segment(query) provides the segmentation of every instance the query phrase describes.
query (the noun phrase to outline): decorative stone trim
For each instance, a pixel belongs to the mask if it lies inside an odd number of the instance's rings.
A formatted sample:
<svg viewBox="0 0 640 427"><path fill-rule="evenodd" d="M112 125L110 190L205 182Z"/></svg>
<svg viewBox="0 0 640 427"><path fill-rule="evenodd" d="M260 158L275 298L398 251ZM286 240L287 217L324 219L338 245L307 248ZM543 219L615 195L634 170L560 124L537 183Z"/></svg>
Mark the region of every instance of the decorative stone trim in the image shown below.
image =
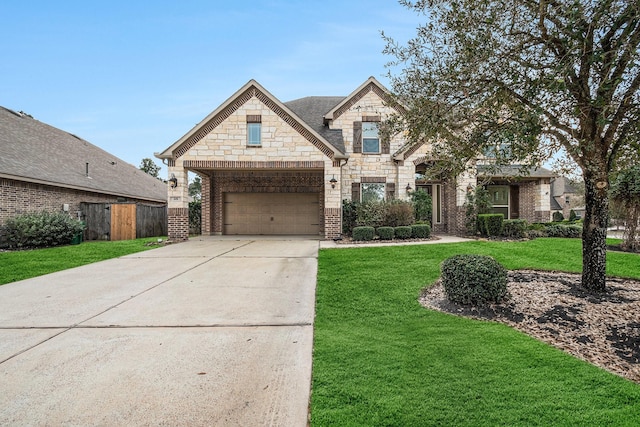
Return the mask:
<svg viewBox="0 0 640 427"><path fill-rule="evenodd" d="M182 163L185 168L196 169L324 169L324 162L320 161L271 161L267 162L263 161L232 161L192 160L186 160Z"/></svg>
<svg viewBox="0 0 640 427"><path fill-rule="evenodd" d="M386 177L361 177L360 182L363 183L386 183Z"/></svg>
<svg viewBox="0 0 640 427"><path fill-rule="evenodd" d="M338 119L341 115L347 111L361 100L365 96L370 92L373 92L378 95L382 100L387 99L388 94L375 84L372 82L366 86L351 98L335 112L333 116L333 120Z"/></svg>
<svg viewBox="0 0 640 427"><path fill-rule="evenodd" d="M235 99L236 100L217 114L201 127L196 133L192 135L177 148L173 153L174 159L182 156L214 129L252 98L255 97L264 104L324 154L330 158L334 158L334 151L313 135L306 127L295 119L268 96L255 87L251 87Z"/></svg>

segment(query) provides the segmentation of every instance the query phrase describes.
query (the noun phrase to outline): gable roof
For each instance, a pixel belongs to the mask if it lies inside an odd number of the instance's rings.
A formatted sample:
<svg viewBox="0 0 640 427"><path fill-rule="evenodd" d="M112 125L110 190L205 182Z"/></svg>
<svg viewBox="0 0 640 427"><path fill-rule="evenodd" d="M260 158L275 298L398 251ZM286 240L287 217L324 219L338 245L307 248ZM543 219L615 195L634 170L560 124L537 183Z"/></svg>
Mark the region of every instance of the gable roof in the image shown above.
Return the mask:
<svg viewBox="0 0 640 427"><path fill-rule="evenodd" d="M340 144L337 140L335 145L324 137L329 135L332 140L337 137L326 133L322 134L316 129L300 117L288 106L280 101L266 90L255 79L250 81L177 141L161 153L155 153L156 157L163 159L174 159L180 157L251 98L255 96L298 132L327 156L336 159L347 158L344 152L344 144L340 150ZM306 111L307 107L300 110Z"/></svg>
<svg viewBox="0 0 640 427"><path fill-rule="evenodd" d="M346 111L354 105L367 94L370 92L374 92L383 100L390 96L389 92L378 80L371 76L361 85L349 95L336 105L323 116L326 121L336 120L339 117Z"/></svg>
<svg viewBox="0 0 640 427"><path fill-rule="evenodd" d="M529 167L522 171L522 165L515 165L501 166L496 170L490 166L482 165L477 166L478 175L494 178L521 178L525 179L552 178L558 176L550 170L543 167Z"/></svg>
<svg viewBox="0 0 640 427"><path fill-rule="evenodd" d="M107 194L115 196L133 198L158 202L167 201L166 184L81 138L41 122L28 115L0 107L0 177L73 189ZM89 173L87 177L87 162Z"/></svg>
<svg viewBox="0 0 640 427"><path fill-rule="evenodd" d="M288 107L310 126L326 139L326 140L343 153L345 152L344 140L343 139L342 130L331 130L325 123L324 118L324 114L345 99L345 97L312 96L286 102L284 104Z"/></svg>

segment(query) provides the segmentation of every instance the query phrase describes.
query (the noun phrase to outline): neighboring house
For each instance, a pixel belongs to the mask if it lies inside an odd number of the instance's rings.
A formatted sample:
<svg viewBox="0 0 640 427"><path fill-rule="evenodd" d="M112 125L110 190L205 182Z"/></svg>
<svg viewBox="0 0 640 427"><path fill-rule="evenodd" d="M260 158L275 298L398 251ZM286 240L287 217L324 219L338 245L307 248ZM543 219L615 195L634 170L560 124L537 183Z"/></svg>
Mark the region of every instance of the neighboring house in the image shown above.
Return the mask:
<svg viewBox="0 0 640 427"><path fill-rule="evenodd" d="M378 133L378 124L395 112L386 102L388 91L372 76L346 97L308 97L283 103L252 79L180 139L156 156L166 162L176 185L168 190L170 239L188 238L188 170L202 177L202 234L300 234L317 235L329 239L341 236L342 200L405 199L417 188L423 188L433 196L433 227L436 232L462 233L464 229L464 206L467 190L474 188L483 177L475 167L455 179L426 179L434 163L429 144L408 144L400 133L386 141ZM495 197L494 208L509 218L522 218L531 221L547 221L550 215L549 190L550 172L542 169L532 172L528 177L518 179L509 168L489 177L489 188Z"/></svg>
<svg viewBox="0 0 640 427"><path fill-rule="evenodd" d="M39 211L66 212L75 218L81 218L81 203L131 203L158 206L166 205L166 184L84 140L74 135L41 122L26 114L0 107L0 226L9 218L20 214Z"/></svg>
<svg viewBox="0 0 640 427"><path fill-rule="evenodd" d="M565 219L569 219L571 209L579 216L584 213L584 202L578 194L576 189L568 178L564 177L558 177L551 180L551 215L555 212L560 212Z"/></svg>

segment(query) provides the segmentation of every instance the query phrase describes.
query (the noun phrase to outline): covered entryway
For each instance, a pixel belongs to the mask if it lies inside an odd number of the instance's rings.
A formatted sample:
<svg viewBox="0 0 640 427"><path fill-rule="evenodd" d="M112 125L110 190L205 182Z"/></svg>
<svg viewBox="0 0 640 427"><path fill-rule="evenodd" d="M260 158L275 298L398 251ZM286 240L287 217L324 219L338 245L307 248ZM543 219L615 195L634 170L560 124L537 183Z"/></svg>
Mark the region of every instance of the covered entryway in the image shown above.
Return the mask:
<svg viewBox="0 0 640 427"><path fill-rule="evenodd" d="M319 193L224 193L223 234L254 235L318 235L320 231L320 216Z"/></svg>

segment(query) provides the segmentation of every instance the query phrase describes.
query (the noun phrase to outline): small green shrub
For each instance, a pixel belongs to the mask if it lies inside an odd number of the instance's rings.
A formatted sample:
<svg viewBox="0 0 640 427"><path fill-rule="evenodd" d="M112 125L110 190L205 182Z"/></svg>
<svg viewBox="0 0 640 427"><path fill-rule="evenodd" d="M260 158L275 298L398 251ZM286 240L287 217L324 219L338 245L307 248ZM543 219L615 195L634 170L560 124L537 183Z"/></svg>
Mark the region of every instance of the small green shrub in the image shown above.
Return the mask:
<svg viewBox="0 0 640 427"><path fill-rule="evenodd" d="M411 226L411 234L413 238L429 238L431 234L431 228L429 224L415 224Z"/></svg>
<svg viewBox="0 0 640 427"><path fill-rule="evenodd" d="M562 212L557 211L552 214L552 220L555 222L560 222L564 220L564 216L563 216Z"/></svg>
<svg viewBox="0 0 640 427"><path fill-rule="evenodd" d="M478 214L478 229L480 233L484 236L499 236L502 231L502 224L505 217L501 214Z"/></svg>
<svg viewBox="0 0 640 427"><path fill-rule="evenodd" d="M383 225L393 227L410 225L415 221L414 206L409 202L394 200L385 204L385 208Z"/></svg>
<svg viewBox="0 0 640 427"><path fill-rule="evenodd" d="M545 231L537 229L529 229L527 232L527 234L528 238L533 239L543 237L547 237L547 235Z"/></svg>
<svg viewBox="0 0 640 427"><path fill-rule="evenodd" d="M380 240L392 240L394 237L394 228L392 227L387 226L383 226L377 228L376 232Z"/></svg>
<svg viewBox="0 0 640 427"><path fill-rule="evenodd" d="M412 234L412 227L410 226L399 226L394 228L394 233L396 238L398 239L402 239L402 240L411 238Z"/></svg>
<svg viewBox="0 0 640 427"><path fill-rule="evenodd" d="M576 238L580 238L582 235L582 226L575 224L560 224L550 223L545 227L545 232L548 237Z"/></svg>
<svg viewBox="0 0 640 427"><path fill-rule="evenodd" d="M503 220L502 236L509 238L518 239L522 239L527 237L527 224L526 220L518 219L511 220Z"/></svg>
<svg viewBox="0 0 640 427"><path fill-rule="evenodd" d="M480 305L489 302L499 302L507 297L507 273L505 268L492 257L481 255L464 254L454 256L445 260L441 265L441 280L446 294L449 300L458 303Z"/></svg>
<svg viewBox="0 0 640 427"><path fill-rule="evenodd" d="M374 227L366 226L362 226L358 227L354 227L352 232L352 236L354 241L368 241L373 240L375 233Z"/></svg>
<svg viewBox="0 0 640 427"><path fill-rule="evenodd" d="M576 221L578 219L577 215L573 209L571 209L570 212L569 217L569 221Z"/></svg>
<svg viewBox="0 0 640 427"><path fill-rule="evenodd" d="M35 248L50 247L70 244L76 235L83 232L84 228L84 224L80 221L71 218L68 214L62 213L54 213L43 211L42 212L19 215L6 221L4 229L5 234L6 244L9 248Z"/></svg>

